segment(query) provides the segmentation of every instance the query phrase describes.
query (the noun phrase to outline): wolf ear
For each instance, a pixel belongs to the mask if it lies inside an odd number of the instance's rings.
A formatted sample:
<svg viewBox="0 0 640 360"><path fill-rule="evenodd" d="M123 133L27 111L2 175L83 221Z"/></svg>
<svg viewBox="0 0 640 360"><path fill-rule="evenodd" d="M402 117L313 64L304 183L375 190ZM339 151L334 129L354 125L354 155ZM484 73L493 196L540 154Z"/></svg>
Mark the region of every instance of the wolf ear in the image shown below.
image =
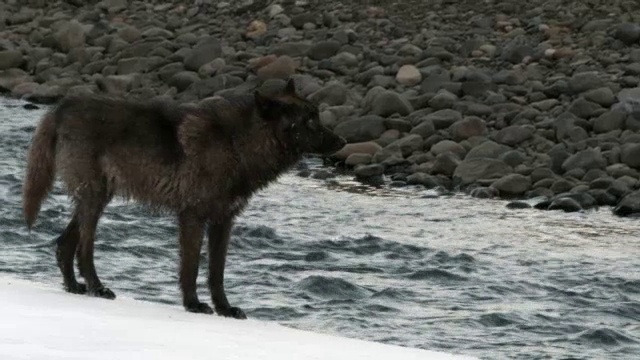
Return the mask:
<svg viewBox="0 0 640 360"><path fill-rule="evenodd" d="M278 113L279 107L278 102L274 100L262 95L258 90L255 90L254 93L255 104L256 108L263 119L268 120L276 120L279 118Z"/></svg>
<svg viewBox="0 0 640 360"><path fill-rule="evenodd" d="M284 89L284 93L287 95L295 95L296 93L295 83L294 79L290 78L289 78Z"/></svg>

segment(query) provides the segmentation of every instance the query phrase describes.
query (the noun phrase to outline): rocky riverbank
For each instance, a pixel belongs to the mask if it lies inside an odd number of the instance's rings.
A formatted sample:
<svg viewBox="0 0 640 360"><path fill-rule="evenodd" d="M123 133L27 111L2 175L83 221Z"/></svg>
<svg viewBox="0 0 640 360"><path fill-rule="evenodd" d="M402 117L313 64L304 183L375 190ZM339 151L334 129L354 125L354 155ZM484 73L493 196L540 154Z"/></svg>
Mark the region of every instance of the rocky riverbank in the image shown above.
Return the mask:
<svg viewBox="0 0 640 360"><path fill-rule="evenodd" d="M420 185L430 188L468 192L475 197L536 198L536 208L576 211L602 205L613 205L615 213L626 216L640 211L640 80L640 4L634 1L568 1L564 0L496 1L428 1L370 2L273 1L139 1L121 0L87 1L9 0L0 5L0 89L9 96L24 98L36 103L50 103L69 93L99 92L146 98L162 96L193 103L212 96L281 86L286 78L294 76L300 93L320 105L322 122L347 139L350 144L329 159L340 168L349 170L363 183L388 186ZM511 203L512 208L529 207L530 202Z"/></svg>

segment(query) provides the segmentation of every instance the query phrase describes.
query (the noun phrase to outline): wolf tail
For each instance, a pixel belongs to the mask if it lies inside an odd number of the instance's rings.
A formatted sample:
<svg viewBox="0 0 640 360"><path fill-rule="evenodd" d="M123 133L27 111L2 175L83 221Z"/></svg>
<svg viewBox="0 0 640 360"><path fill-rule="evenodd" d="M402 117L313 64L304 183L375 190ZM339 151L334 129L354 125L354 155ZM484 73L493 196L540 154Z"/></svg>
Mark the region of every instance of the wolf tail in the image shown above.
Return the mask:
<svg viewBox="0 0 640 360"><path fill-rule="evenodd" d="M40 210L42 201L51 189L55 178L55 150L57 138L56 133L56 123L54 114L51 112L45 115L37 127L30 147L27 156L27 165L23 188L23 212L28 228L31 229L35 221Z"/></svg>

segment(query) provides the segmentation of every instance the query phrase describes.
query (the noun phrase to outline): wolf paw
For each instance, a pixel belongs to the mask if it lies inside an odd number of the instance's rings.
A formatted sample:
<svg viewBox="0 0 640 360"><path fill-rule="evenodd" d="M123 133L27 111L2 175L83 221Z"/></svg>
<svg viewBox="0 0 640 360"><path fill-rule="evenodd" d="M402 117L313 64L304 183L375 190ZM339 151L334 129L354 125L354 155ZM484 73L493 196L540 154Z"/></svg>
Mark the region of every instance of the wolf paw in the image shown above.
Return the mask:
<svg viewBox="0 0 640 360"><path fill-rule="evenodd" d="M87 294L94 297L98 297L111 300L116 298L116 296L114 292L113 292L109 289L105 287L100 287L98 288L92 288L94 289L88 288L87 290Z"/></svg>
<svg viewBox="0 0 640 360"><path fill-rule="evenodd" d="M213 310L212 309L208 304L199 302L198 302L193 303L188 305L185 305L185 309L189 312L198 313L209 314L213 314Z"/></svg>
<svg viewBox="0 0 640 360"><path fill-rule="evenodd" d="M243 310L237 307L228 307L224 308L216 308L216 313L221 316L234 318L237 319L247 319L247 317Z"/></svg>
<svg viewBox="0 0 640 360"><path fill-rule="evenodd" d="M66 291L73 294L86 294L87 292L87 288L85 284L76 282L72 284L64 286L65 291Z"/></svg>

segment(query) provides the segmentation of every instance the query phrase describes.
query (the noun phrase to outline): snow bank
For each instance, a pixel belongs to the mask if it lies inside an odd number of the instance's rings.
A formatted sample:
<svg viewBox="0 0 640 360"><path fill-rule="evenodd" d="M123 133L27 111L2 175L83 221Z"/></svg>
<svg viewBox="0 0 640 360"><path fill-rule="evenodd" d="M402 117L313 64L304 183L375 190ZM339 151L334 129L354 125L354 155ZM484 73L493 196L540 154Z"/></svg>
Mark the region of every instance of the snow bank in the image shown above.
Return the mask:
<svg viewBox="0 0 640 360"><path fill-rule="evenodd" d="M263 359L301 359L305 360L320 359L371 359L470 360L470 357L382 344L313 333L289 328L277 324L250 320L241 321L212 316L187 313L180 307L145 302L122 298L112 301L68 294L59 289L29 282L2 277L0 281L0 359L6 360L25 359L33 360L148 359L160 360L167 359L176 360L217 359L221 360L244 359L256 360Z"/></svg>

